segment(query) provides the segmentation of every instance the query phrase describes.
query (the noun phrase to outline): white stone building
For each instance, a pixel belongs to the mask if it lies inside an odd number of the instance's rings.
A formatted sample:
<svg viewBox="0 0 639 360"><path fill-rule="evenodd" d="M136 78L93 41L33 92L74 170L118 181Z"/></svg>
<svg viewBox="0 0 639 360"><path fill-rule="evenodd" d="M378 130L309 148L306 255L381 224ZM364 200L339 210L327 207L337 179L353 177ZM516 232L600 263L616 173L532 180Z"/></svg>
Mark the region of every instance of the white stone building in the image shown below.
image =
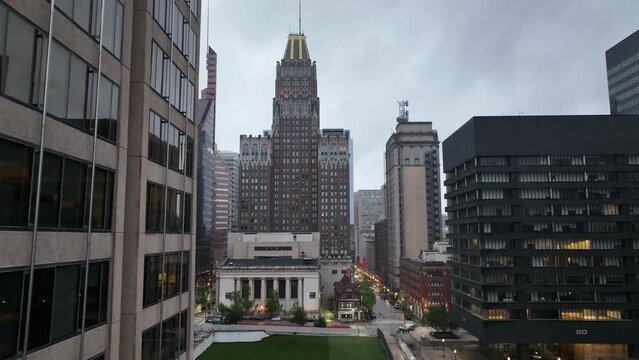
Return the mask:
<svg viewBox="0 0 639 360"><path fill-rule="evenodd" d="M255 300L255 313L263 313L266 303L267 295L273 290L278 291L283 314L286 315L296 305L303 307L309 317L318 317L320 308L320 283L319 264L317 259L291 259L279 258L257 259L234 259L228 258L217 273L217 304L232 305L232 292L241 291L244 286L249 286L249 298Z"/></svg>

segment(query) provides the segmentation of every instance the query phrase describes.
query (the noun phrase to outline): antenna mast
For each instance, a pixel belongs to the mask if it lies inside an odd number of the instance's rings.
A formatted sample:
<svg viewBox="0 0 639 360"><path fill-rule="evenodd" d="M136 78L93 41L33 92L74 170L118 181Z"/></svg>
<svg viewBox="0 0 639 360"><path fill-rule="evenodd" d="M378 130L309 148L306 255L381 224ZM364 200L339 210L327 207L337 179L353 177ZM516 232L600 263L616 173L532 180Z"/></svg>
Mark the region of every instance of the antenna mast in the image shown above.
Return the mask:
<svg viewBox="0 0 639 360"><path fill-rule="evenodd" d="M402 101L398 101L399 109L399 115L396 119L398 123L407 123L408 121L408 117L409 113L406 109L406 107L408 107L409 102L406 100Z"/></svg>
<svg viewBox="0 0 639 360"><path fill-rule="evenodd" d="M299 0L299 14L298 18L299 24L299 32L300 36L302 34L301 25L301 0Z"/></svg>

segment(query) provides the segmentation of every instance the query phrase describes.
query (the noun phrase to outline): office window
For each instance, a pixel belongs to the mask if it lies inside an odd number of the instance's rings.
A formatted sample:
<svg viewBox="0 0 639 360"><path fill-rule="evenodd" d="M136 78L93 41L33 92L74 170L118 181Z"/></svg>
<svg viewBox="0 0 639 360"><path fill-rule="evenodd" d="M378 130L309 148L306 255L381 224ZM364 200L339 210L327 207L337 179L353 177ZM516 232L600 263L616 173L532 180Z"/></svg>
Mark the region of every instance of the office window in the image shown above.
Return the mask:
<svg viewBox="0 0 639 360"><path fill-rule="evenodd" d="M57 42L53 42L51 50L51 64L50 68L56 71L49 71L48 93L47 104L48 106L47 111L51 114L62 119L67 119L67 104L69 84L70 63L71 59L71 52L64 48Z"/></svg>
<svg viewBox="0 0 639 360"><path fill-rule="evenodd" d="M116 58L120 58L121 54L123 17L123 4L116 0L104 0L104 20L105 20L103 28L104 33L103 36L103 46L109 50Z"/></svg>
<svg viewBox="0 0 639 360"><path fill-rule="evenodd" d="M94 117L94 106L95 100L93 94L94 90L94 74L89 66L77 56L71 56L70 61L70 66L68 86L68 101L66 115L67 121L76 126L85 129L90 129L89 121Z"/></svg>
<svg viewBox="0 0 639 360"><path fill-rule="evenodd" d="M0 358L4 359L13 357L17 354L18 340L18 332L21 324L20 323L23 316L21 311L22 297L26 295L23 289L23 284L27 283L22 271L0 273L0 279L3 289L0 293L0 314L2 314L2 331L0 331Z"/></svg>
<svg viewBox="0 0 639 360"><path fill-rule="evenodd" d="M85 327L90 327L105 322L107 317L108 293L109 271L109 262L90 263L89 270L89 277L87 285L87 303L86 310ZM84 266L82 266L82 279L84 279ZM84 286L82 281L81 291L84 292Z"/></svg>
<svg viewBox="0 0 639 360"><path fill-rule="evenodd" d="M65 159L62 192L60 218L60 228L82 228L84 224L85 187L87 182L87 165L73 160Z"/></svg>
<svg viewBox="0 0 639 360"><path fill-rule="evenodd" d="M189 289L190 279L189 254L186 250L182 255L181 267L180 271L181 283L181 293L188 292Z"/></svg>
<svg viewBox="0 0 639 360"><path fill-rule="evenodd" d="M170 62L167 55L163 51L157 43L153 42L152 45L151 55L152 59L151 64L151 79L150 81L151 87L164 97L168 96L168 84L166 83L168 80L168 71Z"/></svg>
<svg viewBox="0 0 639 360"><path fill-rule="evenodd" d="M55 307L53 314L52 323L51 340L55 340L71 334L75 333L78 319L78 315L79 298L78 296L81 282L85 279L80 277L80 267L76 265L70 265L55 268L55 277L56 281L53 296L53 303Z"/></svg>
<svg viewBox="0 0 639 360"><path fill-rule="evenodd" d="M193 174L194 152L194 140L192 137L188 136L186 138L186 175L192 178Z"/></svg>
<svg viewBox="0 0 639 360"><path fill-rule="evenodd" d="M148 156L150 159L162 165L166 165L166 144L168 137L168 122L160 116L154 112L150 110L149 121L149 133Z"/></svg>
<svg viewBox="0 0 639 360"><path fill-rule="evenodd" d="M166 205L167 212L166 216L167 222L167 232L177 233L181 232L182 226L182 193L176 190L169 188L167 196L167 207Z"/></svg>
<svg viewBox="0 0 639 360"><path fill-rule="evenodd" d="M162 186L150 183L147 183L146 219L146 232L159 232L163 231L164 221L164 189Z"/></svg>
<svg viewBox="0 0 639 360"><path fill-rule="evenodd" d="M23 226L27 225L29 205L29 198L31 190L33 151L30 147L24 146L17 143L0 138L0 180L0 219L0 226Z"/></svg>
<svg viewBox="0 0 639 360"><path fill-rule="evenodd" d="M185 196L184 201L184 233L190 233L191 229L191 206L192 208L191 199L191 194L185 193L184 196Z"/></svg>
<svg viewBox="0 0 639 360"><path fill-rule="evenodd" d="M117 123L119 115L119 87L104 76L101 76L100 83L100 94L98 108L98 135L106 139L113 141L117 140Z"/></svg>
<svg viewBox="0 0 639 360"><path fill-rule="evenodd" d="M180 171L181 169L180 163L181 157L180 155L183 153L183 133L176 127L170 124L169 129L168 137L169 147L169 168L176 171Z"/></svg>
<svg viewBox="0 0 639 360"><path fill-rule="evenodd" d="M112 212L114 183L114 173L110 171L98 168L95 168L95 176L93 200L92 225L93 229L111 229Z"/></svg>
<svg viewBox="0 0 639 360"><path fill-rule="evenodd" d="M159 324L144 331L142 335L142 339L141 360L159 360L160 350L160 328Z"/></svg>
<svg viewBox="0 0 639 360"><path fill-rule="evenodd" d="M52 308L54 278L55 272L55 268L47 268L43 269L38 269L35 271L33 291L31 306L31 314L30 329L28 341L28 348L31 349L45 344L50 341L51 322L53 309Z"/></svg>
<svg viewBox="0 0 639 360"><path fill-rule="evenodd" d="M46 54L46 35L2 4L0 4L0 22L5 26L0 33L0 43L5 46L0 48L0 92L18 100L36 106L41 105L41 96L43 89L44 58L43 54Z"/></svg>
<svg viewBox="0 0 639 360"><path fill-rule="evenodd" d="M58 219L60 199L60 190L62 179L62 157L45 152L43 162L43 173L41 187L41 191L39 213L39 226L52 228L58 226ZM35 186L32 191L31 222L35 217L35 211L36 191ZM34 174L34 179L37 179L37 174Z"/></svg>
<svg viewBox="0 0 639 360"><path fill-rule="evenodd" d="M143 295L143 304L145 307L156 303L160 301L161 296L160 292L161 288L161 275L163 271L163 265L161 261L161 255L156 255L152 256L146 256L144 264Z"/></svg>
<svg viewBox="0 0 639 360"><path fill-rule="evenodd" d="M166 299L174 296L178 294L178 285L180 269L180 256L178 252L174 254L166 254L164 258L165 261L164 266L164 277L165 281L162 288L163 290L163 297Z"/></svg>

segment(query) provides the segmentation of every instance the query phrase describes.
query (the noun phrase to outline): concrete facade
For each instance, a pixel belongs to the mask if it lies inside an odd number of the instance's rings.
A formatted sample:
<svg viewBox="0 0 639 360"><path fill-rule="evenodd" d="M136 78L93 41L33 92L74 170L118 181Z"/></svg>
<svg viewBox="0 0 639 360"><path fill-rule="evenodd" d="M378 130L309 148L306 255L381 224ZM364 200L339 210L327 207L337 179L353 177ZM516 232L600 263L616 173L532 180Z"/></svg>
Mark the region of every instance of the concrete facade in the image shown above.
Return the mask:
<svg viewBox="0 0 639 360"><path fill-rule="evenodd" d="M327 300L334 295L334 284L339 281L347 272L352 271L353 264L349 257L348 259L320 259L320 270L321 288L322 298Z"/></svg>
<svg viewBox="0 0 639 360"><path fill-rule="evenodd" d="M433 129L431 122L401 122L396 126L396 132L387 140L385 156L386 185L386 215L388 226L389 285L394 289L400 289L399 269L401 257L417 257L421 250L432 248L433 243L441 238L441 212L439 170L439 143L437 131Z"/></svg>
<svg viewBox="0 0 639 360"><path fill-rule="evenodd" d="M228 240L228 257L236 259L280 258L298 259L303 258L315 258L319 257L319 233L229 233Z"/></svg>

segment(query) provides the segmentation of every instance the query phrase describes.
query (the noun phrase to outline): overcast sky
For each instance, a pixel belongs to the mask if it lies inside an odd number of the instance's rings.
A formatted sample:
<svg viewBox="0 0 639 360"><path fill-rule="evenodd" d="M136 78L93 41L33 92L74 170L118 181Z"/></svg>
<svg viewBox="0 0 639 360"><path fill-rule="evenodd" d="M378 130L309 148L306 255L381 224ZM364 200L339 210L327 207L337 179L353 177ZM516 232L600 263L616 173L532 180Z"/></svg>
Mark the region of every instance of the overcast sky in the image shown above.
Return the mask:
<svg viewBox="0 0 639 360"><path fill-rule="evenodd" d="M441 142L474 115L596 114L609 113L605 64L605 51L639 28L639 0L307 0L302 2L302 26L307 38L311 58L317 62L318 88L321 104L320 122L323 128L348 128L354 141L355 189L378 189L384 182L383 154L386 141L396 127L397 100L408 99L411 121L432 121ZM218 84L216 140L220 149L238 151L240 134L259 134L270 127L276 62L282 58L289 30L297 31L297 0L211 0L209 37L206 36L208 0L203 0L202 54L208 42L218 54ZM199 84L206 85L203 65Z"/></svg>

